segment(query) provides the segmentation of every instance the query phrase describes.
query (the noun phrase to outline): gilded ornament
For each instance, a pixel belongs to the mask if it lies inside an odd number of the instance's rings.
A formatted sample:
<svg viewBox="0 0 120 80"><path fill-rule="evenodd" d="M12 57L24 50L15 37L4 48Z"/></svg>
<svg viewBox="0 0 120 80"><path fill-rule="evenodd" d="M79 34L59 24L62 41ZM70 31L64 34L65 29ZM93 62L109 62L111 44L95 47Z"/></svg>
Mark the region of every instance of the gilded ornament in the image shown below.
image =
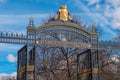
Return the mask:
<svg viewBox="0 0 120 80"><path fill-rule="evenodd" d="M67 21L69 17L69 13L66 6L61 6L59 12L59 16L61 21Z"/></svg>

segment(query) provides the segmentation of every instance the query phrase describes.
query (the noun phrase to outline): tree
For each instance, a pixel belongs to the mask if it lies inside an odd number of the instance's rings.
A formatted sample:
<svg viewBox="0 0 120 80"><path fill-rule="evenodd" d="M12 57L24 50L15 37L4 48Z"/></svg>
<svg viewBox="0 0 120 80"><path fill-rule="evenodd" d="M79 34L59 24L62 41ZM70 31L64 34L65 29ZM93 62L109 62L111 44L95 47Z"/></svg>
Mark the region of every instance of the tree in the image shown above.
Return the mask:
<svg viewBox="0 0 120 80"><path fill-rule="evenodd" d="M120 72L120 69L119 71L120 65L120 56L111 52L112 51L105 50L107 51L100 51L100 62L101 66L100 64L100 70L101 80L119 80L120 78L120 74L119 76Z"/></svg>
<svg viewBox="0 0 120 80"><path fill-rule="evenodd" d="M76 69L77 60L76 62L77 49L69 48L60 47L62 48L45 47L39 47L40 52L38 53L40 53L39 57L40 55L39 60L40 58L39 62L40 60L39 65L40 63L39 68L40 66L39 70L39 74L43 76L40 76L44 78L44 80L76 80L77 75L76 77L77 69L76 71L77 67Z"/></svg>

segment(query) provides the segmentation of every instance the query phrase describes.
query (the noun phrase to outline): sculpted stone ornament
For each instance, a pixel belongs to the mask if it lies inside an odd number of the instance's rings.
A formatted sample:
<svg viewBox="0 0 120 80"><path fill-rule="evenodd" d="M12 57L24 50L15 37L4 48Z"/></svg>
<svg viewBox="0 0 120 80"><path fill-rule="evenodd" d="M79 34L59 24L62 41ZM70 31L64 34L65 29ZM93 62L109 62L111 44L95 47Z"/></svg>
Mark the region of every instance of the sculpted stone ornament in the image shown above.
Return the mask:
<svg viewBox="0 0 120 80"><path fill-rule="evenodd" d="M61 6L59 12L59 17L61 21L67 21L69 17L69 13L66 6Z"/></svg>
<svg viewBox="0 0 120 80"><path fill-rule="evenodd" d="M67 6L63 5L64 6L61 6L56 16L55 16L51 19L49 20L57 20L58 19L64 22L69 20L69 21L77 23L77 21L71 18L70 15L69 11L67 10Z"/></svg>

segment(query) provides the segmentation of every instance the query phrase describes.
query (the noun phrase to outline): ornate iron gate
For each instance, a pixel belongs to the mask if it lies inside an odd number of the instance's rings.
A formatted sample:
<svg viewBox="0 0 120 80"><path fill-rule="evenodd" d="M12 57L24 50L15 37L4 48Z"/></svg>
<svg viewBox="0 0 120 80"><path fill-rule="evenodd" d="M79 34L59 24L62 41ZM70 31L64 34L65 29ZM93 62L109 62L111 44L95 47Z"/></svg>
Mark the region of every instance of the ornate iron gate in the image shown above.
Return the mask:
<svg viewBox="0 0 120 80"><path fill-rule="evenodd" d="M25 44L25 48L24 46L18 53L18 67L17 74L18 72L17 78L19 80L38 80L43 78L45 80L45 74L42 74L42 72L46 72L47 76L51 77L51 76L47 74L49 73L47 68L50 68L48 67L42 67L41 64L43 57L40 56L44 56L46 55L41 53L44 53L49 54L50 51L52 53L49 57L54 53L54 55L59 54L57 55L61 56L61 54L65 54L59 59L63 59L58 63L62 63L62 65L65 65L66 64L62 57L72 55L67 63L70 61L75 63L74 64L72 67L76 71L75 76L76 78L71 77L69 80L73 79L74 80L78 79L79 80L87 79L92 80L99 80L99 66L98 49L118 49L120 50L120 42L112 42L111 40L109 44L108 42L110 41L98 41L98 33L96 32L95 25L92 25L91 27L91 31L89 31L86 29L81 25L77 23L77 21L71 18L67 9L66 6L61 6L61 8L56 16L48 20L44 25L37 27L34 26L34 23L32 18L30 18L29 25L28 24L26 35L17 33L12 33L4 32L0 31L0 43L20 44ZM64 80L66 75L65 74L64 76L65 72L59 71L63 74L60 80ZM58 76L59 77L55 77L55 79L52 78L48 80L56 80L60 77ZM68 68L67 71L73 71L69 70L72 68ZM42 51L44 48L46 51L47 52ZM70 76L72 74L69 74L66 76ZM99 46L99 48L98 47L98 43L100 43ZM78 78L77 75L77 70L78 72ZM78 67L76 66L77 64L78 62Z"/></svg>
<svg viewBox="0 0 120 80"><path fill-rule="evenodd" d="M78 62L77 67L77 74L78 72L77 76L78 74L77 80L100 80L99 73L99 63L98 54L98 50L97 50L93 52L92 53L90 49L89 49L85 51L79 54L78 53L77 60L77 64Z"/></svg>

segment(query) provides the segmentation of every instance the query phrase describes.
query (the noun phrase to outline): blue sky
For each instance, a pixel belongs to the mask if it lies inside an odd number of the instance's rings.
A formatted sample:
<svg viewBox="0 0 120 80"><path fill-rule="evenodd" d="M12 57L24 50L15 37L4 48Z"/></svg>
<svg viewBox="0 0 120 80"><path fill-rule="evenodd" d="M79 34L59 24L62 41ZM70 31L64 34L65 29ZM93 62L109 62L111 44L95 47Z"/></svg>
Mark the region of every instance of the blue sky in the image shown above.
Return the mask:
<svg viewBox="0 0 120 80"><path fill-rule="evenodd" d="M42 24L41 22L42 20L47 18L49 15L54 14L57 12L61 4L62 5L67 5L69 12L70 10L71 15L77 15L83 23L84 25L87 21L88 25L91 25L94 21L96 24L100 24L100 26L99 26L103 31L102 39L111 39L117 36L115 30L120 29L120 0L0 0L0 30L4 31L15 32L21 32L25 34L26 28L30 19L28 18L32 16L34 18L35 26L37 27L41 25ZM17 65L16 61L17 51L24 45L18 45L4 44L0 44L0 75L10 75L16 72L16 65Z"/></svg>

